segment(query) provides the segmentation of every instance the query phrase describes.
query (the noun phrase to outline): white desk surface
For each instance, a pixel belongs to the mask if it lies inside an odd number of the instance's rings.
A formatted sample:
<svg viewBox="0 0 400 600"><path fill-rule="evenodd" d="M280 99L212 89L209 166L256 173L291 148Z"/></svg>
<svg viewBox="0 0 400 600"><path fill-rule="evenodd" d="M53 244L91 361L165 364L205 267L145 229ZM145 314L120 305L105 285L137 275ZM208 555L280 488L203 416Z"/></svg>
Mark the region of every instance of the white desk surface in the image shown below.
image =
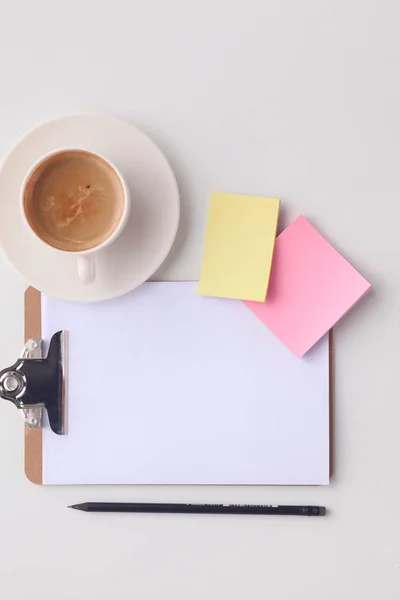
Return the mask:
<svg viewBox="0 0 400 600"><path fill-rule="evenodd" d="M363 0L168 0L96 2L92 0L71 0L63 4L42 0L3 0L0 6L0 156L28 129L51 117L76 112L100 111L131 121L153 136L169 157L178 179L182 196L182 219L178 239L159 276L169 279L198 277L209 193L213 190L280 196L283 203L282 226L302 212L373 282L373 291L336 329L336 390L335 475L329 488L194 488L168 487L40 488L28 483L23 474L23 425L15 409L4 402L0 408L0 575L2 596L8 600L92 599L232 599L251 598L350 600L354 598L398 600L400 591L400 390L399 345L400 326L399 172L400 138L399 31L400 7L395 1ZM86 515L67 510L65 505L90 499L113 500L326 504L332 513L326 519L127 515ZM22 343L24 283L1 256L0 364L7 367L16 357Z"/></svg>

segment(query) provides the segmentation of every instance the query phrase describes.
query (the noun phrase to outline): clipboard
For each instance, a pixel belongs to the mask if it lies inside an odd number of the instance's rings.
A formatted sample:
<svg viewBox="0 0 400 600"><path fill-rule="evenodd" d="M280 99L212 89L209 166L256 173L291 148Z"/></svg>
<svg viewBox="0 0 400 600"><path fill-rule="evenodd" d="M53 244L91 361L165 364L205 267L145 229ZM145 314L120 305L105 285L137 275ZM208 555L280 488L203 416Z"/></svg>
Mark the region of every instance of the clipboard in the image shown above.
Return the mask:
<svg viewBox="0 0 400 600"><path fill-rule="evenodd" d="M24 443L25 473L27 477L31 482L39 485L43 484L43 430L40 428L33 429L25 424ZM25 324L24 331L25 343L29 338L42 338L42 301L40 292L30 286L25 293ZM334 469L334 454L333 450L334 438L334 382L333 371L334 363L333 340L333 330L331 330L329 336L329 467L330 477L332 477Z"/></svg>

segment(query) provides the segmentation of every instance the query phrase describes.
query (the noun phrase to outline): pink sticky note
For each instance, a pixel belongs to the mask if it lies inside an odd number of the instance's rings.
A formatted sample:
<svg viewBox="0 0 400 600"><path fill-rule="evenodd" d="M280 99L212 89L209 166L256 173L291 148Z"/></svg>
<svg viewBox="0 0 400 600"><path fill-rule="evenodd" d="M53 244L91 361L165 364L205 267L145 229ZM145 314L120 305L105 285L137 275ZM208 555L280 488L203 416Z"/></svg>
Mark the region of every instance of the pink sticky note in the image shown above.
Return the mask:
<svg viewBox="0 0 400 600"><path fill-rule="evenodd" d="M371 284L355 270L345 258L334 249L312 225L301 215L277 237L267 298L265 303L245 301L247 306L296 356L301 357L360 299L370 290Z"/></svg>

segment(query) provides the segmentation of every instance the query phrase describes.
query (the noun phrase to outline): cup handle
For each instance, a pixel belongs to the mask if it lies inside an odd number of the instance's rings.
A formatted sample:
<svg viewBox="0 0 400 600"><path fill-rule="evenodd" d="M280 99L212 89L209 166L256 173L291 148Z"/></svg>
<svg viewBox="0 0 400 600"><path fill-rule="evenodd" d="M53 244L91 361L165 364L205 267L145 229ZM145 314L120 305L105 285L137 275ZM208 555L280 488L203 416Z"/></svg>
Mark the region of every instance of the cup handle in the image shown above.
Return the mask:
<svg viewBox="0 0 400 600"><path fill-rule="evenodd" d="M90 284L94 282L95 278L95 263L93 255L83 255L78 257L78 272L80 280L85 284Z"/></svg>

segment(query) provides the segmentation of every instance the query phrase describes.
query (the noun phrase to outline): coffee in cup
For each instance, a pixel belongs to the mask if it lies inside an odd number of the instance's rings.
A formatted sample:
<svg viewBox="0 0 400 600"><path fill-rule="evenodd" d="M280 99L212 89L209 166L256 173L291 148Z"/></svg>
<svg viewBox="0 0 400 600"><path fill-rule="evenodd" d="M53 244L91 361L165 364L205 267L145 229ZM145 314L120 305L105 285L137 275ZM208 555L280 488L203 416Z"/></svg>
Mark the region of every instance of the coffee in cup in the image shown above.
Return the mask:
<svg viewBox="0 0 400 600"><path fill-rule="evenodd" d="M30 171L25 179L22 189L22 210L26 223L36 236L46 244L63 252L79 253L78 270L82 280L89 282L94 281L94 267L93 258L86 256L110 243L121 231L129 213L129 191L119 171L105 158L85 150L68 149L55 152L41 159Z"/></svg>
<svg viewBox="0 0 400 600"><path fill-rule="evenodd" d="M102 158L86 151L65 151L51 156L36 167L26 185L24 195L24 208L26 217L33 231L46 243L60 250L76 252L92 249L100 245L110 237L117 227L124 212L124 189L119 177L111 165Z"/></svg>

